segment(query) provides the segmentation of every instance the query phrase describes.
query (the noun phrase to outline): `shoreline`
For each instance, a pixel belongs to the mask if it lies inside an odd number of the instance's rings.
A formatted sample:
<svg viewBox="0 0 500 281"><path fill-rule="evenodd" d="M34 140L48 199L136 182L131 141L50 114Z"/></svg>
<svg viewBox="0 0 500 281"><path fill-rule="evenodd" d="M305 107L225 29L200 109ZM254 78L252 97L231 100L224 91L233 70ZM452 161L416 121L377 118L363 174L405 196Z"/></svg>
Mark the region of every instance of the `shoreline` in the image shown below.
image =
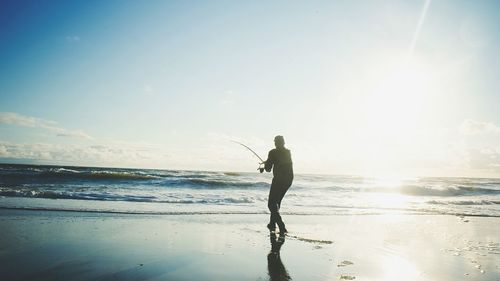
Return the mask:
<svg viewBox="0 0 500 281"><path fill-rule="evenodd" d="M209 215L269 215L269 211L212 211L170 211L147 211L143 212L131 211L97 210L87 209L82 210L76 209L57 209L30 207L18 207L0 206L0 210L15 211L14 210L40 212L58 212L81 213L96 213L116 215L145 215L158 216ZM418 211L402 209L390 209L382 210L373 208L375 210L379 210L379 212L365 213L337 213L333 212L329 213L323 213L319 212L315 213L295 212L294 213L285 211L279 213L283 215L290 216L383 216L387 215L426 216L442 216L465 217L475 217L496 218L500 218L500 215L475 214L459 213L441 213L430 211ZM343 208L346 209L360 209L355 207L353 208ZM372 210L372 208L366 208L367 209ZM47 200L54 200L52 199L44 199Z"/></svg>
<svg viewBox="0 0 500 281"><path fill-rule="evenodd" d="M463 218L445 215L393 215L345 216L283 215L290 233L282 238L270 236L265 227L268 218L266 214L246 215L237 214L187 215L112 214L54 211L0 210L0 227L3 231L0 241L0 275L3 280L288 280L287 276L296 280L362 280L498 280L500 276L500 242L498 236L500 219L484 217Z"/></svg>

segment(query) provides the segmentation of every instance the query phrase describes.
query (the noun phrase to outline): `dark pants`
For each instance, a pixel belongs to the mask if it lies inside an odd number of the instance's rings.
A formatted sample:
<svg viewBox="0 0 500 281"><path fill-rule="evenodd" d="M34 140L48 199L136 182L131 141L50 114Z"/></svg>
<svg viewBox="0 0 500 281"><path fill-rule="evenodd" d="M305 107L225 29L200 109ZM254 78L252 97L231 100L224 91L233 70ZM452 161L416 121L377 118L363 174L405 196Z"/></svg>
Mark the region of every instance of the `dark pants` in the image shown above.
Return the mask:
<svg viewBox="0 0 500 281"><path fill-rule="evenodd" d="M285 226L284 225L279 212L281 201L291 185L294 177L280 178L274 177L271 186L269 194L268 203L268 207L271 213L270 220L270 224L273 225L276 223L281 227Z"/></svg>

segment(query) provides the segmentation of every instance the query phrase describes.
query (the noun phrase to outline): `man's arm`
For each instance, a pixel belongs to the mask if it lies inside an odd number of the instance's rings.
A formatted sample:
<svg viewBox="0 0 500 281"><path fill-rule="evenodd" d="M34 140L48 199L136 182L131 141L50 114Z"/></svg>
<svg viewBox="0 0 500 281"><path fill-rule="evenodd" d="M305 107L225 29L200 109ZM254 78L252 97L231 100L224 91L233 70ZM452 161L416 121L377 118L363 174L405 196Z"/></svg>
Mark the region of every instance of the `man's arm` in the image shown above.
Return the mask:
<svg viewBox="0 0 500 281"><path fill-rule="evenodd" d="M268 158L264 163L265 163L265 167L264 167L267 172L271 172L273 164L274 164L274 159L272 151L273 150L269 151Z"/></svg>

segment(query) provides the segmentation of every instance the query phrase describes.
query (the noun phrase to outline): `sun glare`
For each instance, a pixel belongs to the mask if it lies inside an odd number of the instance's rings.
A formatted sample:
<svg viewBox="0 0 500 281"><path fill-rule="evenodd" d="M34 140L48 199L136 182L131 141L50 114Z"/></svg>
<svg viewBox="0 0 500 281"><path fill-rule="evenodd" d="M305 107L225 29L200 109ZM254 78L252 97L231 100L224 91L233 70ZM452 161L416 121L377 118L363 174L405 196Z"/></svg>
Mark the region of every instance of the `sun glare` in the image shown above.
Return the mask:
<svg viewBox="0 0 500 281"><path fill-rule="evenodd" d="M406 134L421 122L424 115L424 105L428 98L435 92L430 71L424 67L424 65L415 61L407 61L395 65L385 72L383 70L373 77L372 87L366 90L367 101L364 108L366 129L371 132L374 136L396 137L400 137Z"/></svg>
<svg viewBox="0 0 500 281"><path fill-rule="evenodd" d="M311 116L318 116L314 126L317 132L322 132L326 147L331 147L331 153L340 159L345 159L343 166L350 165L356 174L378 177L396 176L401 177L416 176L429 173L427 163L436 159L440 160L447 155L434 153L437 149L443 147L444 129L449 128L448 122L455 110L449 106L448 71L445 65L417 53L409 57L407 53L391 50L360 58L354 64L357 70L356 74L344 76L342 80L332 78L330 86L336 97L327 97L316 112L312 112ZM458 104L461 100L455 100Z"/></svg>
<svg viewBox="0 0 500 281"><path fill-rule="evenodd" d="M435 78L433 69L428 65L416 59L386 59L373 64L365 83L362 89L357 111L359 115L355 117L354 121L357 132L357 137L364 140L360 153L365 169L364 174L378 176L401 176L393 169L404 161L404 151L417 151L421 146L419 141L427 141L433 137L428 133L435 120L439 119L440 113L435 110L439 105L440 88Z"/></svg>

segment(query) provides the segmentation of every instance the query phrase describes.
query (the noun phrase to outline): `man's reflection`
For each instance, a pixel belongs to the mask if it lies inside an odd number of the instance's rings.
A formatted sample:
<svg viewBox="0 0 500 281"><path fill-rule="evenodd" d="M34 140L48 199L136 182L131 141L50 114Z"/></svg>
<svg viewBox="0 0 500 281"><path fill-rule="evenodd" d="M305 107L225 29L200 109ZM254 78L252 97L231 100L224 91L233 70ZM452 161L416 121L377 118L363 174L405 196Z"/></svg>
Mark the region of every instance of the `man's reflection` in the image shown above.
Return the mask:
<svg viewBox="0 0 500 281"><path fill-rule="evenodd" d="M292 279L288 273L281 260L280 255L280 250L285 241L285 235L278 235L272 231L270 234L271 250L267 257L268 261L268 268L269 280L274 281L287 281Z"/></svg>

